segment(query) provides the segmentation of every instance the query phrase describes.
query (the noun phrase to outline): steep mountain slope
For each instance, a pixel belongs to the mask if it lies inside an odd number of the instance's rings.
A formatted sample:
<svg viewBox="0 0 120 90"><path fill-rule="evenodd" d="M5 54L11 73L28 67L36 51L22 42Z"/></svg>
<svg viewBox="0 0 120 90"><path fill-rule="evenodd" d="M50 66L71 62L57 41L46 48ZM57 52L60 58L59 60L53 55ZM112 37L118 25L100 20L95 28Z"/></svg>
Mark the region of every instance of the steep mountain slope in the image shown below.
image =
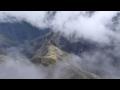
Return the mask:
<svg viewBox="0 0 120 90"><path fill-rule="evenodd" d="M0 34L4 35L4 36L9 38L11 40L15 42L20 44L23 43L28 40L28 41L36 38L39 36L41 36L45 34L45 33L49 31L47 29L45 30L41 30L41 31L37 28L32 26L32 25L28 23L23 21L24 22L15 22L11 23L13 22L8 22L0 23Z"/></svg>
<svg viewBox="0 0 120 90"><path fill-rule="evenodd" d="M5 47L14 46L15 44L15 42L11 40L7 37L3 36L5 35L0 34L0 47Z"/></svg>
<svg viewBox="0 0 120 90"><path fill-rule="evenodd" d="M16 56L16 51L19 50L23 54L33 63L38 66L41 65L42 65L49 70L48 68L52 68L52 72L51 69L48 75L48 78L72 78L70 79L74 78L78 79L78 78L82 79L99 78L98 76L93 74L94 73L87 72L79 68L73 66L71 65L73 64L69 63L72 55L73 54L80 56L82 54L80 53L92 51L98 49L98 45L97 47L96 43L90 42L86 40L82 39L78 40L77 42L70 40L59 33L55 33L51 31L53 30L47 29L43 29L41 30L35 27L28 23L23 21L24 22L14 23L0 23L0 37L1 55L3 55L0 60L3 61L2 57L6 54L2 54L6 51L7 52L5 49L9 50L9 52L15 52L11 55L15 58ZM59 77L55 77L57 73L52 73L57 70L56 69L59 71L60 70L63 69L63 72L60 71L61 72ZM62 69L58 68L60 66L61 68ZM6 48L3 49L3 46L4 47ZM5 47L9 47L7 48ZM10 47L10 50L9 48ZM12 48L13 47L15 48ZM67 65L64 65L65 64ZM68 75L69 74L71 75Z"/></svg>
<svg viewBox="0 0 120 90"><path fill-rule="evenodd" d="M51 43L62 50L66 52L75 54L79 56L82 54L80 53L86 52L90 52L96 50L102 49L102 47L100 47L97 43L89 41L90 40L81 39L83 38L76 40L78 41L71 40L61 35L59 32L57 33L52 32L52 30L48 32L41 37L41 36L23 45L23 50L27 55L31 57L34 52L35 54L35 51L39 49L46 48L45 46L49 44L49 42ZM41 49L40 51L42 51Z"/></svg>
<svg viewBox="0 0 120 90"><path fill-rule="evenodd" d="M73 55L64 51L63 51L57 47L52 44L49 43L45 49L44 47L44 52L39 49L35 55L33 56L32 61L34 64L39 65L40 65L40 64L45 66L49 71L47 78L60 79L100 79L100 77L92 73L86 71L79 67L74 67L76 66L72 64L74 63L69 63L72 61L70 61ZM58 72L60 73L57 73Z"/></svg>
<svg viewBox="0 0 120 90"><path fill-rule="evenodd" d="M30 56L39 48L45 44L49 41L51 41L54 45L58 47L64 51L71 53L73 53L80 56L81 52L88 51L86 52L96 49L100 48L99 47L96 43L92 42L90 42L87 40L81 39L76 42L75 42L72 40L70 40L63 36L59 33L53 33L52 30L48 29L43 29L41 30L24 21L21 22L17 22L9 23L10 22L6 23L7 22L3 23L0 23L0 33L2 36L1 35L1 40L6 42L3 37L7 38L7 44L8 46L10 42L14 43L14 47L16 45L22 46L22 48L25 48L25 53L26 53ZM3 43L2 41L0 44L0 46L2 42L3 45Z"/></svg>

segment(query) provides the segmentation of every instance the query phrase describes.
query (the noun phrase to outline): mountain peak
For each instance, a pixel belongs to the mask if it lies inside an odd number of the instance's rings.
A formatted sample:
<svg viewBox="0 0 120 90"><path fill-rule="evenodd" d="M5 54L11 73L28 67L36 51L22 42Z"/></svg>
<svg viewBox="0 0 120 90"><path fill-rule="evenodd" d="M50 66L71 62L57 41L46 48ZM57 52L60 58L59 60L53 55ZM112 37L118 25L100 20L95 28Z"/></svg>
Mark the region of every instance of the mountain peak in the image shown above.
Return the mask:
<svg viewBox="0 0 120 90"><path fill-rule="evenodd" d="M41 52L41 49L38 49L37 53L33 56L32 61L32 62L36 63L40 63L44 65L55 64L58 60L62 60L63 57L66 53L57 47L52 44L49 43L46 47L47 48L43 48L44 50L44 52Z"/></svg>

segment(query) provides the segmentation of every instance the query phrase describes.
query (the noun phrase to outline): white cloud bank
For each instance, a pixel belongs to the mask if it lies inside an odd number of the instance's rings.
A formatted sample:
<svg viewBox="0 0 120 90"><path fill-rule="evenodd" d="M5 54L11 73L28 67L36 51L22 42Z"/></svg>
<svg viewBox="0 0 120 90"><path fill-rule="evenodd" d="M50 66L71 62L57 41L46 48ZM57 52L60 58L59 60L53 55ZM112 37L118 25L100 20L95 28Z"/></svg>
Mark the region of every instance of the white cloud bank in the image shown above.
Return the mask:
<svg viewBox="0 0 120 90"><path fill-rule="evenodd" d="M5 56L0 56L0 79L44 79L45 77L45 72L42 72L44 71L40 68L39 68L33 64L26 58L20 55L15 54L17 55L13 56L15 57L7 55Z"/></svg>
<svg viewBox="0 0 120 90"><path fill-rule="evenodd" d="M66 35L68 36L74 33L76 34L76 37L80 38L82 37L86 39L94 41L100 43L109 43L110 41L109 37L111 36L114 37L119 36L118 33L116 33L111 30L106 25L112 22L112 18L116 16L119 12L117 11L98 11L94 12L92 16L90 18L87 14L86 11L56 11L56 12L52 18L53 19L49 21L49 20L47 19L52 17L48 17L50 13L47 12L49 11L1 11L0 14L1 21L5 21L5 20L9 21L9 18L5 19L7 15L8 16L12 16L18 18L16 19L20 21L22 20L26 20L26 21L31 23L31 24L40 28L50 27L51 28L55 31L61 31L59 32L64 33L65 37ZM51 13L54 11L50 11Z"/></svg>
<svg viewBox="0 0 120 90"><path fill-rule="evenodd" d="M62 76L67 71L63 72L64 68L70 69L68 67L72 68L73 66L78 69L80 69L82 65L84 69L88 69L88 71L96 72L102 74L102 76L106 76L106 78L119 78L120 74L119 69L120 69L119 64L120 52L120 25L117 25L117 31L113 31L111 28L107 27L113 23L113 18L120 12L116 11L98 11L94 12L91 16L87 15L85 11L57 11L52 18L47 14L50 14L46 11L1 11L0 14L0 22L8 22L19 21L24 20L31 23L31 24L40 28L44 28L48 27L55 31L59 31L64 34L62 35L68 36L74 33L76 34L76 37L81 38L81 37L102 44L111 42L111 38L115 41L117 41L113 48L107 49L103 51L94 51L90 54L89 52L81 54L84 55L76 60L74 55L69 62L67 62L60 64L51 71L49 71L49 69L44 71L45 68L39 68L30 63L29 60L18 53L19 54L15 53L11 54L16 56L14 56L8 55L2 59L6 61L6 62L1 64L0 62L0 78L46 78L49 73L49 72L53 72L52 74L52 78L61 78L61 74ZM15 20L11 20L8 16L16 17L16 19ZM113 59L112 55L116 58L118 59ZM112 64L115 62L115 64L118 64L118 66Z"/></svg>

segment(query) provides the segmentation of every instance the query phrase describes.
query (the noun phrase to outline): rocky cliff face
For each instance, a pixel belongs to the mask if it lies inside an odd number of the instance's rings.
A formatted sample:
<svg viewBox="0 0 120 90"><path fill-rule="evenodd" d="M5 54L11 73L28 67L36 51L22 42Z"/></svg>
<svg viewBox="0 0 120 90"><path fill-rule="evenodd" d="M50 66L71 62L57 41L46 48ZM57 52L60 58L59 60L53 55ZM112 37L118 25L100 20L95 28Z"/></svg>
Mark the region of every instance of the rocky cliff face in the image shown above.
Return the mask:
<svg viewBox="0 0 120 90"><path fill-rule="evenodd" d="M80 69L79 67L75 67L75 66L71 64L73 63L69 63L71 59L72 55L73 54L70 54L61 50L55 46L53 45L48 45L46 53L43 54L42 52L42 54L38 52L33 56L32 61L33 63L37 65L41 65L45 66L45 67L50 69L50 71L47 77L47 78L60 79L100 79L100 77L92 73L82 70L82 68ZM60 73L57 73L58 72Z"/></svg>
<svg viewBox="0 0 120 90"><path fill-rule="evenodd" d="M45 43L47 44L42 44L44 45L40 47L33 56L31 60L34 64L39 65L37 66L41 65L46 66L44 67L49 68L48 71L50 68L50 71L47 77L47 78L60 79L100 79L100 77L99 76L92 73L88 72L84 70L82 70L82 68L80 66L76 67L73 64L71 60L75 60L75 59L72 54L62 50L54 44L53 45L53 41L49 40L51 41L47 40L49 41Z"/></svg>
<svg viewBox="0 0 120 90"><path fill-rule="evenodd" d="M33 55L32 62L33 62L37 64L39 64L48 65L57 63L58 59L59 60L65 59L63 58L69 54L61 50L55 46L51 44L50 46L50 44L44 49L44 53L43 51L41 52L42 51L38 49L38 50L34 56Z"/></svg>

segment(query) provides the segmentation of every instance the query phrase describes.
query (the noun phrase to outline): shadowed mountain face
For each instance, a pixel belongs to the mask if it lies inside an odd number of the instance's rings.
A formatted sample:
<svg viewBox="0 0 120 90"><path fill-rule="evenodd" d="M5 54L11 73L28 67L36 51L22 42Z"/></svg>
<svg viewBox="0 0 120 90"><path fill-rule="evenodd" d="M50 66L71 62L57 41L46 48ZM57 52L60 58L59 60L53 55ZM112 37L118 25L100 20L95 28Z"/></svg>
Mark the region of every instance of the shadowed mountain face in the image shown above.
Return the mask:
<svg viewBox="0 0 120 90"><path fill-rule="evenodd" d="M47 29L45 30L39 30L38 28L34 27L30 24L26 22L22 21L24 22L9 23L0 23L0 34L7 38L8 38L18 44L24 43L25 41L29 41L34 39L40 36L42 36L49 31Z"/></svg>
<svg viewBox="0 0 120 90"><path fill-rule="evenodd" d="M50 43L57 47L66 52L75 54L79 56L81 55L81 53L85 52L89 52L95 50L100 49L99 45L96 44L96 43L88 41L89 40L80 39L76 42L75 42L71 40L69 40L63 36L59 33L54 33L51 31L48 32L44 35L43 36L39 36L39 37L23 45L23 48L25 48L24 52L26 52L29 56L31 52L31 56L33 52L34 54L36 50L40 49L42 49L40 50L44 52L43 48L44 50L48 44L49 46L49 42Z"/></svg>
<svg viewBox="0 0 120 90"><path fill-rule="evenodd" d="M79 56L84 52L90 52L96 50L104 50L105 48L100 47L97 43L86 40L82 38L77 40L78 41L74 41L74 39L67 38L61 35L61 33L57 32L55 33L51 30L47 28L48 29L40 29L35 27L28 23L24 21L22 22L18 22L8 23L10 22L4 23L0 23L0 48L9 47L14 47L12 46L20 47L22 48L22 52L26 54L28 57L32 57L37 50L40 49L41 51L45 51L44 50L49 43L51 43L60 49L66 52L75 54ZM107 50L110 47L106 47Z"/></svg>
<svg viewBox="0 0 120 90"><path fill-rule="evenodd" d="M30 52L32 53L35 49L35 51L42 46L43 46L49 42L51 42L61 49L67 52L72 53L79 55L80 55L81 52L85 51L89 51L95 49L97 46L93 43L83 40L82 39L77 42L69 42L71 41L62 36L58 33L53 33L52 30L48 29L41 30L35 27L28 23L23 21L24 22L10 23L0 23L0 33L1 37L0 39L1 43L0 41L0 46L11 46L20 45L18 46L22 45L26 50L29 49L34 48L34 50ZM29 50L28 51L29 53Z"/></svg>

